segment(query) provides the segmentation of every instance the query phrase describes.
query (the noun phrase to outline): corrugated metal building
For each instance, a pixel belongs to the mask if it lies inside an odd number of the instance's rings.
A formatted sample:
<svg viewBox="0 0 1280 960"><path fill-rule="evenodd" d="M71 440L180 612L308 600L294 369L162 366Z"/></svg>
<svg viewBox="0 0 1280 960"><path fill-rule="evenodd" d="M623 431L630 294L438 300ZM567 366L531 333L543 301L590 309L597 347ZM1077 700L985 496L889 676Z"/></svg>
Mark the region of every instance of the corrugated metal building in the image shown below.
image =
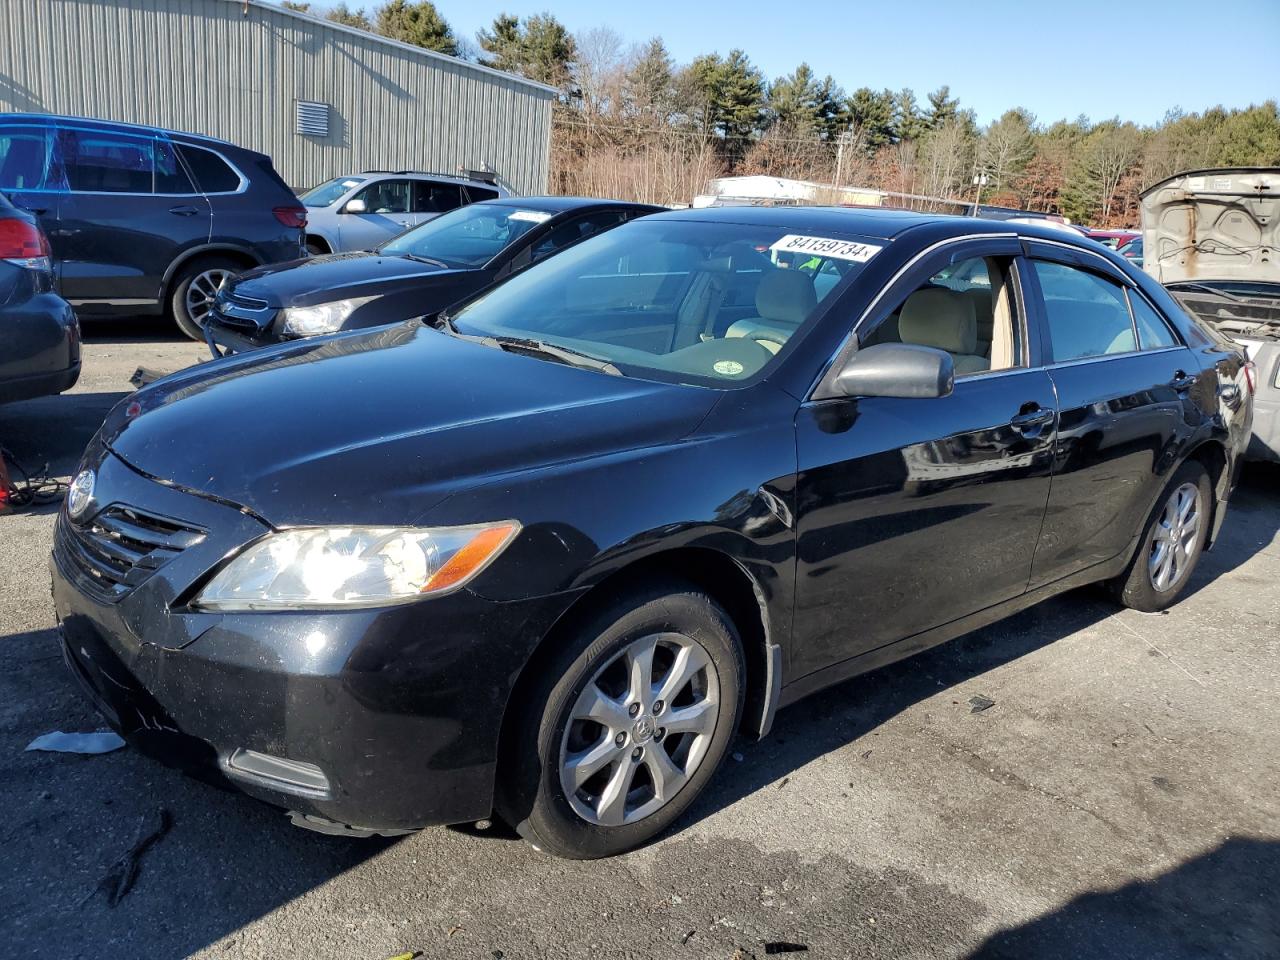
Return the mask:
<svg viewBox="0 0 1280 960"><path fill-rule="evenodd" d="M0 0L0 112L43 112L135 122L215 136L271 155L283 178L299 189L338 175L366 169L490 170L519 194L546 191L553 88L256 0Z"/></svg>

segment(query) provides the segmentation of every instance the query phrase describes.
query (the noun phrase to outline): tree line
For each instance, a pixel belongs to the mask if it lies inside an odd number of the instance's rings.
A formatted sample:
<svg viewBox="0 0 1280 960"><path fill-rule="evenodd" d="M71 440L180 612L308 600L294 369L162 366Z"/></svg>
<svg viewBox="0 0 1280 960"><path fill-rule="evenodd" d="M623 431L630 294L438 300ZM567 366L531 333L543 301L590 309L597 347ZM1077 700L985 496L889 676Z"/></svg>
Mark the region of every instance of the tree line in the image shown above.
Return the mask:
<svg viewBox="0 0 1280 960"><path fill-rule="evenodd" d="M688 202L715 175L754 173L890 191L893 205L946 209L945 201L990 203L1055 214L1098 226L1137 226L1139 193L1147 186L1181 170L1219 166L1280 166L1280 114L1275 100L1241 109L1217 107L1195 114L1171 109L1159 124L1144 126L1114 118L1094 122L1084 116L1045 123L1025 108L1013 107L985 126L944 86L920 99L912 90L861 88L848 92L829 75L819 76L804 62L786 76L769 79L742 50L702 55L683 65L675 62L660 37L630 47L608 26L573 34L550 13L523 18L502 14L472 42L457 36L430 0L391 0L371 9L290 2L283 5L549 84L560 92L553 114L552 190L665 203Z"/></svg>

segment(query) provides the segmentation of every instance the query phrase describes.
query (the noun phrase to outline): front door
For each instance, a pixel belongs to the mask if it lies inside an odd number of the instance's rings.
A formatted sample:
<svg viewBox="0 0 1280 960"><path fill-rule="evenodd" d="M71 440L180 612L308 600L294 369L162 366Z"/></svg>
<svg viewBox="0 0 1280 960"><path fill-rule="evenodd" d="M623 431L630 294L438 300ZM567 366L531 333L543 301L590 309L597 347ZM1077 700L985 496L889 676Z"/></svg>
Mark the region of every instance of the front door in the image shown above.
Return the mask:
<svg viewBox="0 0 1280 960"><path fill-rule="evenodd" d="M340 247L343 251L370 250L415 225L421 218L412 212L412 181L405 179L383 179L370 184L355 194L341 210L339 220ZM355 201L362 203L364 208L358 212L350 212L349 205Z"/></svg>
<svg viewBox="0 0 1280 960"><path fill-rule="evenodd" d="M793 669L797 678L957 619L1025 592L1049 493L1056 408L1053 384L1046 372L1030 364L1036 350L1024 321L1016 240L961 242L930 257L890 292L889 310L859 328L860 344L901 341L941 348L954 356L957 374L953 394L937 399L860 398L811 401L801 406L796 423L799 465L797 485L798 558Z"/></svg>

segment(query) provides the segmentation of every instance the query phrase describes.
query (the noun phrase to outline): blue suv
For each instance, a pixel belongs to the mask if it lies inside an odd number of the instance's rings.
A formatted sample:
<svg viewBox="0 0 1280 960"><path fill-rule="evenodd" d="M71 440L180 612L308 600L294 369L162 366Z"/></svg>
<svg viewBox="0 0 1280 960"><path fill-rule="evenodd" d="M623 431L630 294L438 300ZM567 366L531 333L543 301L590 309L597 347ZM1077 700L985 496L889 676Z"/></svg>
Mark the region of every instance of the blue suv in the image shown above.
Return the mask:
<svg viewBox="0 0 1280 960"><path fill-rule="evenodd" d="M59 290L81 316L168 314L188 336L202 340L202 325L223 279L257 265L299 258L304 252L306 212L266 155L203 136L117 122L34 114L0 114L0 188L14 204L36 215L51 244Z"/></svg>

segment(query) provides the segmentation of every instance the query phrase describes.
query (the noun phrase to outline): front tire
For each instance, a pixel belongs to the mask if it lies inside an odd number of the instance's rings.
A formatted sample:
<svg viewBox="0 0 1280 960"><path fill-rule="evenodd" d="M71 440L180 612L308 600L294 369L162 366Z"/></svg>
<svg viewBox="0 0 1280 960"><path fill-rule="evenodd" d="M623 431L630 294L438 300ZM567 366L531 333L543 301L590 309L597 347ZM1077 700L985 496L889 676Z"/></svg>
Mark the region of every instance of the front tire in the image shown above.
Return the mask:
<svg viewBox="0 0 1280 960"><path fill-rule="evenodd" d="M553 855L574 859L593 859L622 853L649 841L673 823L702 791L724 759L741 717L746 671L738 632L726 612L710 597L688 584L673 583L636 592L614 601L588 618L539 673L543 678L515 709L522 710L517 738L505 759L498 789L497 810L531 844Z"/></svg>
<svg viewBox="0 0 1280 960"><path fill-rule="evenodd" d="M194 340L200 341L204 339L203 325L213 304L213 299L221 283L226 279L234 276L243 269L243 265L227 257L199 257L181 267L173 283L170 299L170 314L182 333Z"/></svg>
<svg viewBox="0 0 1280 960"><path fill-rule="evenodd" d="M1196 461L1188 461L1178 468L1162 493L1148 521L1140 547L1125 573L1111 584L1119 602L1124 606L1144 612L1158 612L1171 606L1183 592L1203 551L1209 533L1212 497L1210 478L1204 466Z"/></svg>

